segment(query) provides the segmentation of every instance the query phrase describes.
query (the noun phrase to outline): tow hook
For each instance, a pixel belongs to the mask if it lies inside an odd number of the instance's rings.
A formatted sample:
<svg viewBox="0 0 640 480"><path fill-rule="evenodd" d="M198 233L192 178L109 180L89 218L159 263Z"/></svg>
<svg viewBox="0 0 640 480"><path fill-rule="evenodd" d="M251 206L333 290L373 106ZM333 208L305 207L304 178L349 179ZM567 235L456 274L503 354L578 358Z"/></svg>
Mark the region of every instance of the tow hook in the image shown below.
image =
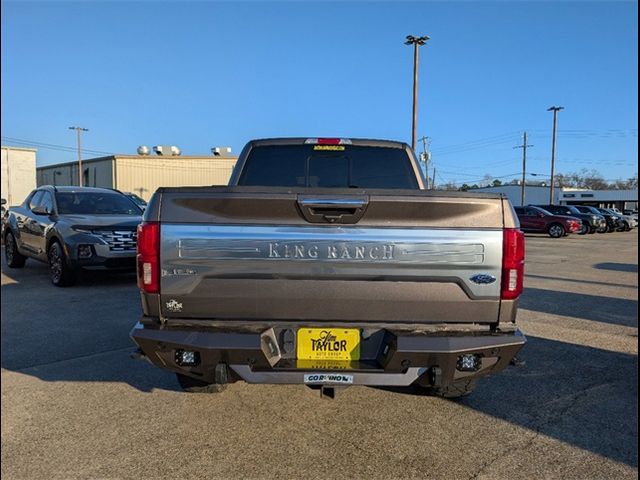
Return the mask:
<svg viewBox="0 0 640 480"><path fill-rule="evenodd" d="M526 365L526 361L516 356L514 356L510 361L510 365L518 367L522 367Z"/></svg>
<svg viewBox="0 0 640 480"><path fill-rule="evenodd" d="M215 382L218 384L227 384L229 381L229 371L227 365L224 363L218 363L215 368L214 374Z"/></svg>
<svg viewBox="0 0 640 480"><path fill-rule="evenodd" d="M147 357L144 353L139 347L129 354L129 355L131 359L138 360L145 360L148 358Z"/></svg>

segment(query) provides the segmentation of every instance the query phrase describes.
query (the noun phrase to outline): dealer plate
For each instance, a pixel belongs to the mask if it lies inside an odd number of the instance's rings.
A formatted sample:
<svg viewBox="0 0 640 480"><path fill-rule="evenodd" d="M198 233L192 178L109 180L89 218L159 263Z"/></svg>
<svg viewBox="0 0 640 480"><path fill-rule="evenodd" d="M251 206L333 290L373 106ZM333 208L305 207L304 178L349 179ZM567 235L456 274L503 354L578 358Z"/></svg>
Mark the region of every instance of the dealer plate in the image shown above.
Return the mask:
<svg viewBox="0 0 640 480"><path fill-rule="evenodd" d="M353 375L349 375L338 373L315 373L311 374L304 374L304 384L353 384Z"/></svg>
<svg viewBox="0 0 640 480"><path fill-rule="evenodd" d="M297 333L297 358L304 360L331 360L348 361L360 359L360 329L330 328L300 328Z"/></svg>

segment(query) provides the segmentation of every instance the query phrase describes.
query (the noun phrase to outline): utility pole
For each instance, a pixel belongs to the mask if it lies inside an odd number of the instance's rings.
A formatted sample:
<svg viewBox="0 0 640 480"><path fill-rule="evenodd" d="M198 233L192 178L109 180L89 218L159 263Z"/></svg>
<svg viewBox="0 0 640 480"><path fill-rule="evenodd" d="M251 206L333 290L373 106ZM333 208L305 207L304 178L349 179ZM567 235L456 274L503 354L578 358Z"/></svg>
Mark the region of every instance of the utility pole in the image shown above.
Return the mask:
<svg viewBox="0 0 640 480"><path fill-rule="evenodd" d="M435 189L436 187L435 183L436 181L436 169L434 166L433 173L431 187L431 189Z"/></svg>
<svg viewBox="0 0 640 480"><path fill-rule="evenodd" d="M523 134L523 144L512 148L523 148L523 166L521 188L521 206L525 206L525 201L526 179L526 170L527 148L535 145L527 145L527 134L526 130Z"/></svg>
<svg viewBox="0 0 640 480"><path fill-rule="evenodd" d="M70 130L75 130L77 134L77 144L78 162L78 166L79 186L82 187L83 185L82 156L81 158L81 132L85 131L89 131L88 129L81 127L77 126L69 127Z"/></svg>
<svg viewBox="0 0 640 480"><path fill-rule="evenodd" d="M555 157L556 143L557 121L557 112L565 108L560 106L552 106L547 109L547 111L553 111L553 121L552 144L551 167L550 192L550 199L549 201L550 205L554 205L554 185Z"/></svg>
<svg viewBox="0 0 640 480"><path fill-rule="evenodd" d="M412 141L411 145L413 150L415 151L416 145L417 119L417 106L418 84L418 53L419 47L425 44L430 37L426 36L419 37L415 37L409 34L406 38L405 45L414 45L413 77L413 104L412 137Z"/></svg>
<svg viewBox="0 0 640 480"><path fill-rule="evenodd" d="M429 164L431 157L429 148L430 144L430 137L424 136L419 139L423 144L423 152L420 156L422 161L423 161L425 166L426 188L428 189L430 188L429 179Z"/></svg>

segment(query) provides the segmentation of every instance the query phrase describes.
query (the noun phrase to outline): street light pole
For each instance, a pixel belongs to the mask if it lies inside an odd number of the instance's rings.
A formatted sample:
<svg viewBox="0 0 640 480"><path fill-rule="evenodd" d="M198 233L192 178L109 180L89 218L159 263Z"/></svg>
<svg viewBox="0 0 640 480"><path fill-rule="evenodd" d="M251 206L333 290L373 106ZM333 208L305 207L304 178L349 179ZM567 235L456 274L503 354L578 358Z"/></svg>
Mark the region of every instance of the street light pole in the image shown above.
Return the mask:
<svg viewBox="0 0 640 480"><path fill-rule="evenodd" d="M557 123L557 112L565 108L560 106L552 106L547 109L547 111L553 111L553 121L552 144L551 167L550 192L549 204L552 205L554 204L554 182L555 160L556 141Z"/></svg>
<svg viewBox="0 0 640 480"><path fill-rule="evenodd" d="M81 131L89 131L88 129L77 126L73 127L69 127L70 130L75 130L77 134L77 142L78 164L79 186L82 187L83 185L82 158L81 157Z"/></svg>
<svg viewBox="0 0 640 480"><path fill-rule="evenodd" d="M405 45L414 45L413 77L413 98L412 121L412 141L411 145L414 152L416 147L417 127L417 106L418 84L418 66L419 56L418 51L420 46L424 45L430 37L426 36L419 37L415 37L409 34L406 38Z"/></svg>

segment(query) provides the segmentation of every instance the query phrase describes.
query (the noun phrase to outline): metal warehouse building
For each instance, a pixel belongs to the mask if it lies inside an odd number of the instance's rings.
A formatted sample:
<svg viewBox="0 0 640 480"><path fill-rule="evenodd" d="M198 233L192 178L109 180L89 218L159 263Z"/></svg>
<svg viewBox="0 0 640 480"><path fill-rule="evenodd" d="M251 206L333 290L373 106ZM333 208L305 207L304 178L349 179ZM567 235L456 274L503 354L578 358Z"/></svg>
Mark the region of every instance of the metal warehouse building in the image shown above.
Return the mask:
<svg viewBox="0 0 640 480"><path fill-rule="evenodd" d="M125 192L133 192L148 201L158 187L184 186L226 185L238 157L206 156L113 155L82 161L83 177L83 185L112 188ZM37 168L37 185L78 185L78 161L46 166Z"/></svg>
<svg viewBox="0 0 640 480"><path fill-rule="evenodd" d="M615 207L621 210L638 210L638 190L593 190L570 188L554 188L554 204L569 205L587 205L606 208ZM534 186L525 186L525 205L549 204L550 187ZM522 187L517 185L507 185L496 187L489 187L476 190L482 192L492 192L505 194L514 206L521 206Z"/></svg>
<svg viewBox="0 0 640 480"><path fill-rule="evenodd" d="M22 203L27 196L36 186L36 149L10 146L1 146L1 152L0 163L1 169L0 173L1 183L0 193L1 197L6 200L8 205L17 205Z"/></svg>

